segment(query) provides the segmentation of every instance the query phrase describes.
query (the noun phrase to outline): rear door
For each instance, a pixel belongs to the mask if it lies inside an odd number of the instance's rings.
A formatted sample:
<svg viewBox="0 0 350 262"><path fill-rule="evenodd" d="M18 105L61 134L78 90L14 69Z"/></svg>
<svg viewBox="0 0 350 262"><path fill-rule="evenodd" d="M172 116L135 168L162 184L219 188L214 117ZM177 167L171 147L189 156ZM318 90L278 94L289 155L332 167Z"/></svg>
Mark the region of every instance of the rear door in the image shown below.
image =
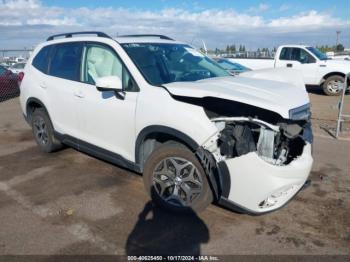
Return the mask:
<svg viewBox="0 0 350 262"><path fill-rule="evenodd" d="M54 45L51 51L49 67L48 71L49 77L45 78L40 84L40 87L46 90L49 111L55 130L61 133L75 137L79 137L79 128L77 116L77 96L80 83L80 74L82 54L83 47L83 43L79 42L71 42Z"/></svg>

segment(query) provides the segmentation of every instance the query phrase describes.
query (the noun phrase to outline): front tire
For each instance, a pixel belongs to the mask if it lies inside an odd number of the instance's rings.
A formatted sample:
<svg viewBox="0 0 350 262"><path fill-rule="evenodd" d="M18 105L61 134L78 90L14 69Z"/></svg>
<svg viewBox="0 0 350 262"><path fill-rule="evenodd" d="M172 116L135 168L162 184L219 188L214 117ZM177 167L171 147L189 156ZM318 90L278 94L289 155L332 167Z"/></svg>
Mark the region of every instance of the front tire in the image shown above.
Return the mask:
<svg viewBox="0 0 350 262"><path fill-rule="evenodd" d="M184 146L180 144L164 144L155 150L146 161L143 176L144 184L147 191L155 203L160 206L171 211L180 212L185 212L192 211L199 212L205 209L213 200L213 195L205 173L201 165L194 154Z"/></svg>
<svg viewBox="0 0 350 262"><path fill-rule="evenodd" d="M340 95L341 91L343 87L344 79L344 77L338 75L334 75L327 78L323 84L323 90L326 95L331 96L336 96Z"/></svg>
<svg viewBox="0 0 350 262"><path fill-rule="evenodd" d="M31 123L34 136L35 139L38 145L43 151L48 153L56 151L62 148L63 146L54 136L54 130L52 124L48 115L45 110L41 108L37 108L33 113L31 119Z"/></svg>

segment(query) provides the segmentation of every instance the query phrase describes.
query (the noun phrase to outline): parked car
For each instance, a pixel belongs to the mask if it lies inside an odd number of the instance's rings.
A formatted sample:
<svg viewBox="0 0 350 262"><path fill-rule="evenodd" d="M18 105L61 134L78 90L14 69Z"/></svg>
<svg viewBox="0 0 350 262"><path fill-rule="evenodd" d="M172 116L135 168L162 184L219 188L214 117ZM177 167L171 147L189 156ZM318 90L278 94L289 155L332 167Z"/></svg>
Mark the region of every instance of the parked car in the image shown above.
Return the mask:
<svg viewBox="0 0 350 262"><path fill-rule="evenodd" d="M16 75L14 74L9 70L2 66L0 66L0 101L3 101L9 98L11 98L18 95L19 94L18 79Z"/></svg>
<svg viewBox="0 0 350 262"><path fill-rule="evenodd" d="M13 73L18 74L19 74L19 73L24 71L24 66L25 68L26 63L20 62L21 63L17 63L13 65L9 68Z"/></svg>
<svg viewBox="0 0 350 262"><path fill-rule="evenodd" d="M244 72L251 71L251 69L242 65L238 63L236 63L224 58L214 58L214 62L215 61L222 67L232 75L237 75Z"/></svg>
<svg viewBox="0 0 350 262"><path fill-rule="evenodd" d="M4 63L3 63L1 64L0 65L0 66L5 67L3 68L9 69L10 66L8 64Z"/></svg>
<svg viewBox="0 0 350 262"><path fill-rule="evenodd" d="M322 86L323 92L327 95L333 96L340 94L343 86L345 75L350 72L350 63L345 60L334 60L330 59L323 53L316 48L310 46L300 45L283 45L278 48L274 59L232 59L232 61L240 63L254 70L257 69L276 68L280 67L297 69L302 73L305 84L312 86ZM350 82L346 81L349 89Z"/></svg>
<svg viewBox="0 0 350 262"><path fill-rule="evenodd" d="M32 127L35 140L43 151L52 152L60 149L65 144L115 164L143 174L143 179L146 190L155 203L170 210L184 212L190 209L200 211L214 201L229 208L255 214L273 211L283 206L302 189L308 178L313 161L311 150L312 139L309 98L302 81L288 82L241 77L233 77L210 59L189 45L161 35L141 35L121 36L114 39L101 32L81 32L52 36L45 42L36 47L26 66L21 86L20 102L25 118ZM281 79L298 78L298 74L280 70Z"/></svg>

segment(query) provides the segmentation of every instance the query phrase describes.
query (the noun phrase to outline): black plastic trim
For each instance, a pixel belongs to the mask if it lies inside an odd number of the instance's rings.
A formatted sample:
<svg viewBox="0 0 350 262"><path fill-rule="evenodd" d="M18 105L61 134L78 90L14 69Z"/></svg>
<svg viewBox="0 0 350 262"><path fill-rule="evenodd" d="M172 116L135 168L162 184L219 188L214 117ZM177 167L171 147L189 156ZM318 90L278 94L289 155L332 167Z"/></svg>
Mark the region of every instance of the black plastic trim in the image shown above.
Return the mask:
<svg viewBox="0 0 350 262"><path fill-rule="evenodd" d="M102 32L96 31L80 31L82 32L77 32L65 33L53 35L49 37L48 37L46 41L50 41L55 39L53 38L60 37L70 38L74 35L94 34L98 36L98 37L102 37L112 39L110 36Z"/></svg>
<svg viewBox="0 0 350 262"><path fill-rule="evenodd" d="M209 183L211 188L214 195L214 199L215 201L219 200L219 196L221 196L221 189L220 185L221 183L221 179L219 176L218 170L217 166L216 161L210 152L201 147L196 151L196 155L200 162L209 180Z"/></svg>
<svg viewBox="0 0 350 262"><path fill-rule="evenodd" d="M31 97L27 99L26 106L26 113L25 118L28 124L30 124L31 118L30 114L33 112L29 112L29 104L32 102L34 102L38 104L43 108L44 108L50 119L51 119L45 106L43 102L38 99L34 97Z"/></svg>
<svg viewBox="0 0 350 262"><path fill-rule="evenodd" d="M154 34L136 34L132 35L121 35L117 37L137 37L135 38L140 37L157 37L161 39L170 40L174 41L175 40L169 37L164 35Z"/></svg>
<svg viewBox="0 0 350 262"><path fill-rule="evenodd" d="M133 171L139 173L141 172L139 166L133 162L126 159L120 155L107 150L96 146L76 138L68 135L62 134L54 130L54 136L63 143L68 145L78 150L86 153L100 159Z"/></svg>
<svg viewBox="0 0 350 262"><path fill-rule="evenodd" d="M196 151L196 155L204 169L205 172L209 179L210 185L213 192L215 201L219 201L221 197L228 198L230 191L231 187L231 183L230 174L227 166L225 162L221 160L218 164L210 152L201 147Z"/></svg>
<svg viewBox="0 0 350 262"><path fill-rule="evenodd" d="M152 134L153 133L161 133L170 135L175 137L182 141L194 152L198 149L199 145L191 138L185 134L180 131L177 130L169 127L157 125L154 125L146 127L145 128L141 130L136 140L135 149L135 161L141 168L142 171L143 169L143 163L141 163L140 154L139 154L141 147L142 144L146 137Z"/></svg>
<svg viewBox="0 0 350 262"><path fill-rule="evenodd" d="M218 173L219 173L221 192L221 197L223 197L228 198L230 191L231 187L231 183L230 174L227 166L225 162L224 161L220 161L217 165Z"/></svg>

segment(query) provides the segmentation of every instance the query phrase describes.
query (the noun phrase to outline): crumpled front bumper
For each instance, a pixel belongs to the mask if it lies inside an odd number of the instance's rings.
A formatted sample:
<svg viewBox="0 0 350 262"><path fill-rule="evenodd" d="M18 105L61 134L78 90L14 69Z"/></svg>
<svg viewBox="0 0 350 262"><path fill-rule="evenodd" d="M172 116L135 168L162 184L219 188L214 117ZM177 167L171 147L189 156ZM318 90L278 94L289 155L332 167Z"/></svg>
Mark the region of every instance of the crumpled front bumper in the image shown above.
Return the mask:
<svg viewBox="0 0 350 262"><path fill-rule="evenodd" d="M283 206L292 198L296 195L306 182L312 167L313 160L311 152L311 144L307 143L304 147L302 155L297 158L287 165L283 166L277 166L269 163L260 158L255 151L242 156L226 160L225 161L230 178L230 189L227 196L221 197L219 202L227 207L253 214L259 214L269 212L277 209Z"/></svg>

